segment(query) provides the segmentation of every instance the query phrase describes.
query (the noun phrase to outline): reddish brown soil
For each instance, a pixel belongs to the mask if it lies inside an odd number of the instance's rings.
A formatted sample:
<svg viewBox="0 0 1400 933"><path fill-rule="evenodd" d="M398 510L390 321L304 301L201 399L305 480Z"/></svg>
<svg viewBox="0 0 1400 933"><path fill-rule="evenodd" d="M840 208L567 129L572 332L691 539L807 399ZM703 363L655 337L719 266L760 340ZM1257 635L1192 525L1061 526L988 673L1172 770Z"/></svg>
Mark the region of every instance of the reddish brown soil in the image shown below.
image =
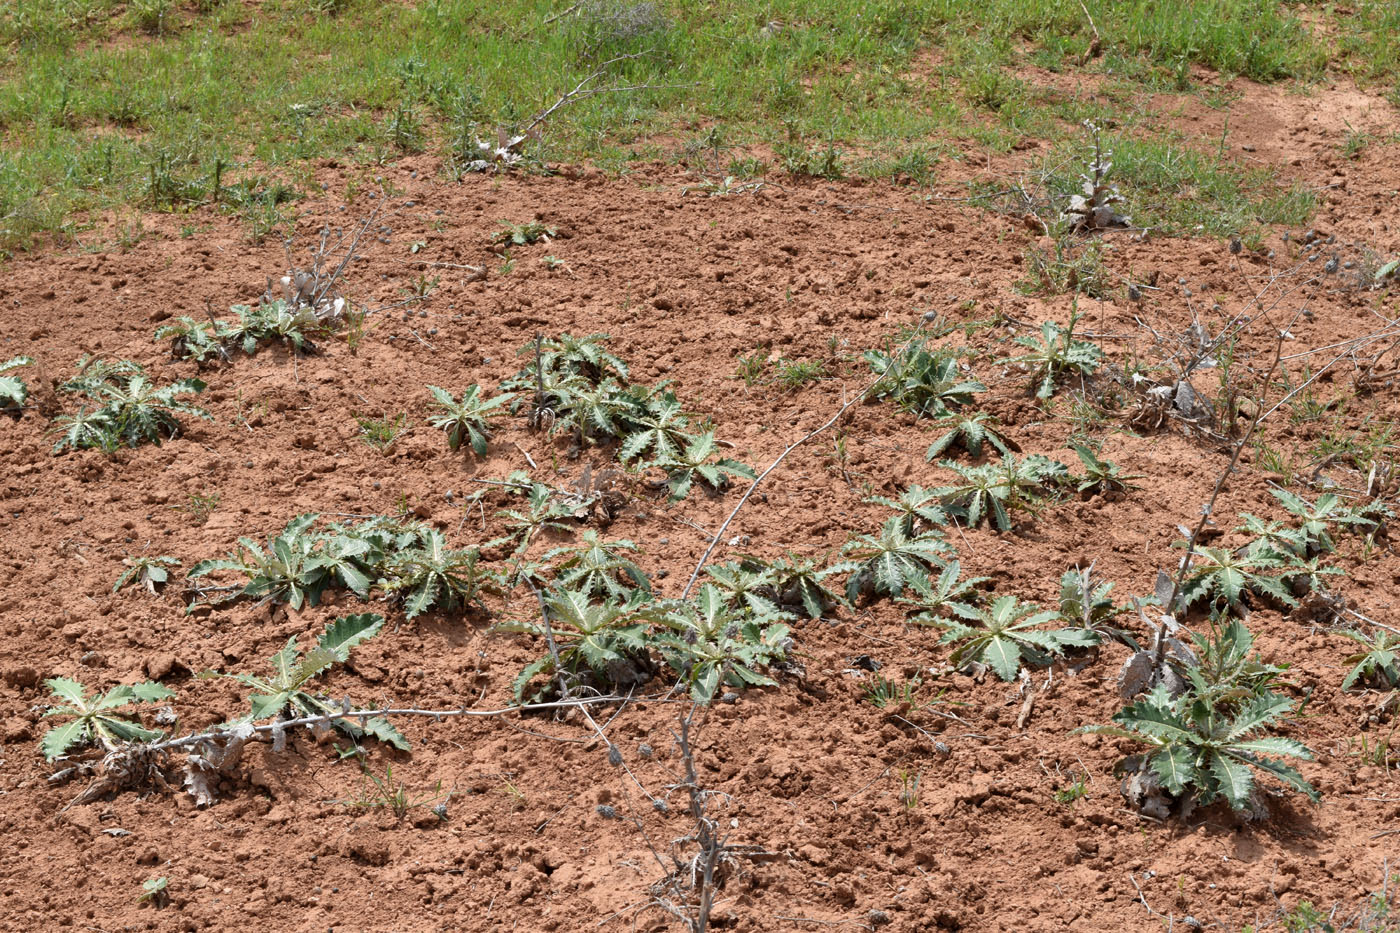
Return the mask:
<svg viewBox="0 0 1400 933"><path fill-rule="evenodd" d="M338 339L321 355L294 360L276 349L207 372L213 416L161 447L50 456L54 389L84 352L142 360L164 379L193 374L150 339L156 320L254 299L287 262L279 245L249 246L237 225L212 214L192 219L210 230L180 240L184 218L148 217L155 234L126 253L56 249L12 260L1 285L0 357L31 354L38 409L3 425L0 617L0 875L0 929L675 930L677 922L647 903L676 856L690 858L683 799L671 793L669 816L653 811L580 720L404 721L413 754L371 753L419 798L451 787L448 821L353 808L365 785L356 767L302 736L285 755L253 749L244 776L204 811L183 795L129 793L65 810L83 784L50 785L39 751L47 676L73 676L97 688L154 675L176 689L181 732L236 716L246 703L231 682L194 678L201 670L256 670L291 634L309 642L328 620L364 605L343 594L302 612L237 605L185 616L177 582L162 596L110 591L126 554L169 554L191 564L229 551L240 534L263 539L300 511L393 514L404 504L466 545L500 532L450 500L535 458L541 481L565 484L584 464L508 417L483 461L452 454L426 422L426 384L491 386L518 369L516 351L538 332L609 333L639 380L671 379L690 409L711 418L742 460L760 467L828 417L869 378L857 356L931 309L959 319L1065 320L1070 300L1025 298L1013 288L1029 235L1019 223L869 184L774 186L741 198L681 197L685 180L657 166L612 182L591 171L553 179L479 177L445 188L426 158L385 172L396 187L344 288L363 304L397 301L426 262L489 266L485 282L447 265L422 312L378 314L354 354ZM1059 671L1022 729L1018 687L946 672L936 632L905 626L899 607L882 604L794 628L806 675L701 713L695 745L702 782L717 792L730 840L772 853L728 879L716 907L717 923L734 930L818 930L845 924L899 930L1126 930L1152 926L1131 877L1154 910L1230 929L1275 918L1299 899L1353 904L1378 885L1400 821L1400 785L1353 753L1372 696L1339 692L1349 642L1266 610L1250 618L1266 658L1292 664L1288 690L1312 702L1285 730L1318 752L1302 769L1324 798L1276 797L1271 820L1246 824L1216 807L1164 826L1125 809L1111 767L1131 745L1070 732L1116 712L1117 646L1077 672ZM1140 437L1122 430L1121 412L1102 425L1105 457L1149 478L1124 498L1069 501L1005 536L979 529L953 537L966 571L993 577L997 590L1053 605L1064 569L1090 560L1119 597L1147 593L1226 462L1223 444L1169 430ZM739 515L716 555L827 554L884 517L862 498L949 478L922 457L933 433L884 403L856 406L840 426L850 451L849 484L833 461L831 434L798 448ZM513 676L543 649L471 615L429 613L409 623L398 608L376 601L391 623L328 682L331 695L442 708L507 704ZM1142 301L1080 302L1111 356L1161 357L1149 331L1180 334L1195 307L1213 332L1249 304L1288 260L1230 255L1221 243L1118 237L1107 254L1115 274L1160 283ZM676 595L738 493L665 504L641 490L606 534L636 540L665 595ZM1028 400L1024 376L993 364L1017 329L1006 323L973 336L983 403L1023 448L1074 463L1064 405L1048 416ZM1368 333L1396 314L1395 302L1327 280L1295 290L1272 314L1280 325L1305 303L1289 353ZM630 705L608 727L633 775L656 797L680 778L671 732L682 706ZM1348 546L1342 592L1368 616L1394 618L1400 563L1389 550L1365 556ZM735 380L735 358L760 346L788 359L825 358L835 376L793 393ZM879 710L868 702L855 656L870 655L896 680L922 673L928 708ZM539 217L562 229L556 243L519 249L507 276L485 244L500 221ZM324 223L350 224L377 202L339 206L345 173L323 165L328 198L301 204L300 246ZM1248 462L1216 507L1226 534L1240 511L1276 516L1265 475ZM1393 198L1359 219L1352 209L1319 225L1393 252L1398 216ZM1395 147L1374 145L1346 169L1348 195L1396 188ZM405 412L414 425L387 456L361 443L353 416ZM1395 390L1388 385L1347 405L1343 424L1395 420ZM1267 429L1273 445L1305 444L1322 426L1290 424L1280 412ZM1321 380L1321 398L1352 394L1353 364L1343 360ZM161 911L137 904L143 879L168 877L171 904ZM1261 320L1239 355L1262 371L1272 345ZM176 506L217 491L220 504L204 524ZM1084 772L1088 796L1069 806L1052 795ZM900 773L920 776L917 805L902 805ZM1344 462L1323 471L1345 487L1362 482ZM528 617L531 604L517 600L500 614ZM551 253L569 265L551 272L538 259Z"/></svg>

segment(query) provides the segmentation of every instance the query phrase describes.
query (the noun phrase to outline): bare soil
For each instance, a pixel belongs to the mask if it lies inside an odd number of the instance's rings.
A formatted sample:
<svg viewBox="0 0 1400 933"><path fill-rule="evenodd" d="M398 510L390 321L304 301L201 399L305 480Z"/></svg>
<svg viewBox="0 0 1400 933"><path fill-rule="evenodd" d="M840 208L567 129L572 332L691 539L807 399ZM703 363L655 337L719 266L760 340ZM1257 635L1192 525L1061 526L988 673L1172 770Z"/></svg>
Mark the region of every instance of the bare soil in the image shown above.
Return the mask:
<svg viewBox="0 0 1400 933"><path fill-rule="evenodd" d="M1001 320L971 337L985 407L1021 447L1075 464L1064 405L1048 416L1029 397L1026 375L993 364L1024 325L1069 318L1071 299L1022 296L1022 253L1035 239L1022 223L880 184L785 184L726 199L681 194L689 179L657 164L615 180L571 167L559 177L474 177L447 187L426 157L383 170L396 195L344 204L345 167L319 166L328 195L299 204L297 260L319 230L381 211L343 290L362 304L398 302L419 274L440 280L426 301L375 314L354 352L339 338L309 358L270 349L205 372L213 416L160 447L51 455L55 389L84 353L138 359L164 380L194 374L150 338L159 320L254 300L288 264L280 244L249 245L242 228L215 213L145 218L152 235L125 253L53 248L13 259L0 282L0 357L30 354L37 408L0 426L0 854L0 930L554 930L679 928L652 900L651 887L693 852L683 798L659 813L575 717L400 723L415 745L411 755L372 748L370 767L404 782L417 799L451 788L447 819L354 806L366 787L357 766L303 735L282 755L260 745L215 806L200 811L185 794L132 793L66 809L83 784L51 784L39 751L48 676L71 676L97 687L155 676L176 689L181 732L235 717L246 704L234 683L196 677L205 670L255 670L292 635L311 642L328 620L365 606L343 592L307 610L237 604L186 616L177 581L160 596L111 589L127 554L171 554L189 566L232 549L239 535L263 539L300 512L394 514L406 508L464 545L495 537L503 494L466 513L460 497L535 460L539 480L560 486L606 464L609 451L570 452L507 416L483 460L453 453L426 421L427 385L492 387L522 365L516 352L537 334L607 332L640 381L670 379L689 409L712 419L739 459L761 468L862 389L870 375L858 355L931 311L958 321ZM1114 715L1123 649L1111 647L1081 669L1035 673L1028 722L1021 686L943 671L948 651L888 601L794 627L804 676L715 705L698 717L695 758L731 840L769 852L726 878L715 925L734 930L1127 930L1155 925L1147 910L1230 929L1274 919L1300 899L1355 904L1397 864L1400 792L1395 776L1356 755L1378 697L1340 692L1348 641L1263 608L1249 620L1266 658L1291 664L1287 690L1310 702L1286 730L1318 753L1303 769L1323 798L1272 797L1270 819L1247 823L1217 806L1165 825L1126 809L1111 769L1131 745L1071 731ZM1238 315L1258 316L1238 354L1262 372L1280 327L1302 306L1288 354L1379 331L1396 307L1341 275L1307 284L1278 230L1267 254L1232 255L1221 242L1110 236L1106 262L1125 281L1151 283L1141 300L1079 301L1088 328L1114 359L1153 358L1198 315L1214 331ZM1071 500L1002 536L981 528L952 536L966 573L992 576L997 590L1053 606L1061 572L1091 562L1119 597L1148 593L1229 458L1226 443L1172 429L1135 435L1110 411L1102 455L1146 479L1128 495ZM844 475L829 433L796 450L741 511L714 557L828 554L884 518L864 497L947 482L948 473L923 459L932 427L874 403L853 407L838 427L850 451ZM1396 145L1380 142L1343 162L1336 137L1367 114L1393 129L1394 114L1248 86L1230 106L1229 143L1325 189L1317 228L1358 255L1400 248ZM513 676L543 649L474 615L428 613L414 620L376 599L390 625L329 679L330 695L438 708L506 706ZM605 533L642 544L641 563L666 595L677 595L740 491L668 504L633 482L628 506ZM675 703L631 703L608 727L632 775L656 798L679 780ZM1395 618L1400 562L1388 548L1365 556L1352 548L1341 557L1349 603L1375 619ZM1400 402L1389 381L1357 396L1354 362L1343 358L1318 381L1320 399L1356 395L1339 417L1345 428L1395 421ZM735 379L736 357L760 347L783 359L825 359L832 376L794 392ZM1225 537L1241 511L1275 515L1268 474L1247 456L1216 507ZM499 222L539 218L560 229L557 241L517 249L508 275L487 245ZM897 681L922 676L924 706L873 707L861 655ZM404 412L413 426L385 455L360 442L355 418ZM1267 430L1271 445L1305 447L1325 429L1277 414ZM1364 483L1347 462L1301 461L1345 487ZM138 904L143 880L168 878L168 907ZM205 522L179 507L214 492L221 498ZM1200 136L1219 136L1216 111L1185 117ZM1071 805L1053 796L1083 773L1089 792ZM919 778L916 803L901 801L901 774ZM517 599L499 615L529 618L532 604Z"/></svg>

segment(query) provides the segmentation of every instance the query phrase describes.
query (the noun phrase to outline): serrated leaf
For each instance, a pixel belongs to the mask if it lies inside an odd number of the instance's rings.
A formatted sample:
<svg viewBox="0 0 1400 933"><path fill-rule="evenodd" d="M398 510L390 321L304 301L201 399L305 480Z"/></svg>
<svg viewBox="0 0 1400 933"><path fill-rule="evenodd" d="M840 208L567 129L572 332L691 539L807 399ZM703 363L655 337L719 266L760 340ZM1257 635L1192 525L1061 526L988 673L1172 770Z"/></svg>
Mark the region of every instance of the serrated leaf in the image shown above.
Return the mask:
<svg viewBox="0 0 1400 933"><path fill-rule="evenodd" d="M546 671L551 671L553 666L552 658L545 656L526 666L513 682L513 694L517 704L523 702L523 692L533 678Z"/></svg>
<svg viewBox="0 0 1400 933"><path fill-rule="evenodd" d="M52 691L55 696L65 700L77 707L85 706L85 697L86 689L82 683L62 677L48 679L44 683Z"/></svg>
<svg viewBox="0 0 1400 933"><path fill-rule="evenodd" d="M1267 758L1251 758L1250 762L1266 772L1273 775L1287 785L1303 793L1316 803L1320 798L1320 794L1303 776L1297 769L1282 762Z"/></svg>
<svg viewBox="0 0 1400 933"><path fill-rule="evenodd" d="M100 716L95 719L98 727L108 732L120 740L127 742L149 742L158 740L164 736L163 731L146 729L138 724L119 718L104 716Z"/></svg>
<svg viewBox="0 0 1400 933"><path fill-rule="evenodd" d="M291 691L282 691L272 695L254 694L249 697L251 708L251 717L254 721L268 718L279 714L289 703L292 695Z"/></svg>
<svg viewBox="0 0 1400 933"><path fill-rule="evenodd" d="M1245 765L1216 752L1211 752L1207 766L1221 793L1235 810L1247 809L1254 784L1253 778L1249 768Z"/></svg>
<svg viewBox="0 0 1400 933"><path fill-rule="evenodd" d="M131 685L131 692L135 699L142 702L156 702L174 697L176 692L160 683L148 681Z"/></svg>
<svg viewBox="0 0 1400 933"><path fill-rule="evenodd" d="M1195 781L1197 774L1194 751L1188 746L1172 746L1161 751L1151 759L1151 767L1162 783L1173 795L1180 795L1185 787Z"/></svg>
<svg viewBox="0 0 1400 933"><path fill-rule="evenodd" d="M318 646L307 652L297 668L292 682L289 686L299 687L334 665L339 659L335 652L331 650Z"/></svg>
<svg viewBox="0 0 1400 933"><path fill-rule="evenodd" d="M350 650L378 633L383 627L386 618L376 613L362 613L345 616L337 619L328 626L318 641L317 647L329 652L336 661L343 662L348 660Z"/></svg>
<svg viewBox="0 0 1400 933"><path fill-rule="evenodd" d="M1304 744L1296 740L1279 736L1265 736L1239 741L1232 741L1229 746L1230 752L1239 751L1254 755L1294 757L1309 761L1313 760L1313 754Z"/></svg>
<svg viewBox="0 0 1400 933"><path fill-rule="evenodd" d="M51 761L65 754L70 748L86 739L88 732L88 722L84 719L78 719L48 731L43 738L41 745L42 751L46 759Z"/></svg>
<svg viewBox="0 0 1400 933"><path fill-rule="evenodd" d="M408 739L391 724L387 718L382 717L372 717L362 723L361 731L366 735L402 751L412 751L412 746ZM360 721L356 719L355 724L359 725Z"/></svg>
<svg viewBox="0 0 1400 933"><path fill-rule="evenodd" d="M1020 669L1021 651L1015 641L1009 638L993 636L983 650L982 656L1003 681L1009 682L1015 680Z"/></svg>

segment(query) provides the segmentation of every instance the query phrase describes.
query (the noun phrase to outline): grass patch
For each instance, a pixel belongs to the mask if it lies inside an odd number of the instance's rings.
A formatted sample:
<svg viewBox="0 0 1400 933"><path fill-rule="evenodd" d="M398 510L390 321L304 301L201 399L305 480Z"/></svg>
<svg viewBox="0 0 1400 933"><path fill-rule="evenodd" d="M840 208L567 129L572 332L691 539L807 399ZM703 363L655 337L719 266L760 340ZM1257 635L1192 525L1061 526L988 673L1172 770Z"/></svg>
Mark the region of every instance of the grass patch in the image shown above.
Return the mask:
<svg viewBox="0 0 1400 933"><path fill-rule="evenodd" d="M926 140L961 136L1003 150L1028 134L1054 137L1085 114L1086 103L1045 100L1006 69L1025 59L1056 70L1079 66L1094 32L1078 0L997 0L975 5L947 0L778 0L759 10L738 0L693 4L587 0L571 13L543 0L427 0L415 5L363 0L204 0L183 4L159 0L7 0L0 13L0 251L26 247L39 235L66 230L78 212L131 204L171 211L222 199L223 187L262 173L294 188L309 177L308 159L346 155L370 165L429 150L457 164L476 156L476 139L523 123L586 75L604 69L598 84L669 86L658 90L597 94L574 103L553 117L535 154L541 160L591 160L617 172L646 148L645 138L701 121L717 126L733 146L765 142L792 173L832 178L853 172L923 184L932 181L940 155ZM1192 63L1266 80L1317 75L1326 54L1278 0L1218 0L1190 5L1092 0L1085 5L1102 37L1105 57L1089 66L1159 84ZM285 197L230 203L260 236L286 225ZM932 47L956 80L932 81L913 66L916 51ZM1376 5L1377 30L1396 14Z"/></svg>

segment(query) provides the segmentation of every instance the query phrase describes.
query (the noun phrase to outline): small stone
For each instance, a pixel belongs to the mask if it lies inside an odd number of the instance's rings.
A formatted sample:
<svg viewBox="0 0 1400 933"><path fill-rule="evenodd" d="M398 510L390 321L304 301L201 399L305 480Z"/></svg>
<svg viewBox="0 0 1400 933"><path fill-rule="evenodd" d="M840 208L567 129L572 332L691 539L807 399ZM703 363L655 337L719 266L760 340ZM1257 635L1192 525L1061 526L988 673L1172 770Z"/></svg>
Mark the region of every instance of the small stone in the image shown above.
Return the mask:
<svg viewBox="0 0 1400 933"><path fill-rule="evenodd" d="M602 818L608 820L616 819L617 815L616 810L613 806L605 804L600 804L595 808L595 812Z"/></svg>

